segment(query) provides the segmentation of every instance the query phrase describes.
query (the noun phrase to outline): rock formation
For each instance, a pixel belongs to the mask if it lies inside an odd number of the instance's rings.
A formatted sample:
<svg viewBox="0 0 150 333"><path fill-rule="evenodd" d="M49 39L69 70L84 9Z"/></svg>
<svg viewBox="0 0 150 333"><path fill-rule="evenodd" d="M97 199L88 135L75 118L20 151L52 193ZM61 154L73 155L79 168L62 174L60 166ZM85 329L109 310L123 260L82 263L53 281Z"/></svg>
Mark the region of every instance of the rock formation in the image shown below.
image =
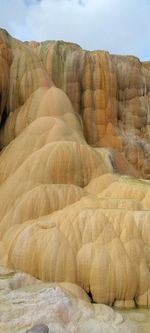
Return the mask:
<svg viewBox="0 0 150 333"><path fill-rule="evenodd" d="M137 58L129 56L116 56L100 51L91 52L82 50L78 45L61 42L23 43L13 38L5 31L0 30L0 109L1 118L0 141L1 148L0 163L0 264L15 269L19 269L45 281L70 282L78 284L91 294L95 302L119 306L149 305L150 300L150 181L149 131L150 121L150 63L141 63Z"/></svg>
<svg viewBox="0 0 150 333"><path fill-rule="evenodd" d="M97 333L101 332L106 333L137 333L142 314L139 315L139 321L136 317L136 314L131 318L112 309L106 305L96 304L91 304L86 294L79 286L66 283L62 284L50 283L43 283L27 274L23 273L7 272L0 268L0 324L0 332L17 333L49 333L53 332L58 333L63 333L67 332L76 333L88 333L93 332ZM141 319L146 325L150 323L144 314ZM146 333L150 331L144 330L143 333Z"/></svg>

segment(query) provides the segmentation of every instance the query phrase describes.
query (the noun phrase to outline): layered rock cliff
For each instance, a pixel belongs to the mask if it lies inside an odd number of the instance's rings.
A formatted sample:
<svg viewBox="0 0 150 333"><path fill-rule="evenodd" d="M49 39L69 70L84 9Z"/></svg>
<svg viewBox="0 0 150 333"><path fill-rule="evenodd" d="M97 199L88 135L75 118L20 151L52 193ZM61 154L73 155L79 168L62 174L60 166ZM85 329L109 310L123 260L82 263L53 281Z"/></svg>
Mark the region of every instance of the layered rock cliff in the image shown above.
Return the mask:
<svg viewBox="0 0 150 333"><path fill-rule="evenodd" d="M44 280L77 283L93 296L93 300L100 303L131 306L135 304L150 305L150 184L148 180L150 176L149 142L150 110L150 63L142 63L135 57L114 56L102 51L91 52L82 50L79 46L69 43L59 42L23 43L14 39L5 31L0 30L0 110L1 118L0 141L1 147L0 166L0 264L24 271ZM139 181L136 177L146 178Z"/></svg>

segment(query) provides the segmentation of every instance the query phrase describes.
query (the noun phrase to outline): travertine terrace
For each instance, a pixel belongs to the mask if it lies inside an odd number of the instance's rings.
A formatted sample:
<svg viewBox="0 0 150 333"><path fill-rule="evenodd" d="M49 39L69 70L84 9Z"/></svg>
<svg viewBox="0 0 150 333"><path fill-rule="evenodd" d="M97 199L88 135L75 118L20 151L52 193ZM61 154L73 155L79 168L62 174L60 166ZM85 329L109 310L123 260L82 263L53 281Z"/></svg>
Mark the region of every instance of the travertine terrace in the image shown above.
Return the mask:
<svg viewBox="0 0 150 333"><path fill-rule="evenodd" d="M0 115L1 119L0 140L1 151L0 162L0 264L16 270L21 270L45 281L58 282L71 282L79 285L90 294L95 302L119 306L150 305L150 137L150 63L141 63L139 59L131 56L115 56L103 51L90 52L83 50L77 45L69 43L50 41L40 43L34 42L21 42L13 38L5 31L0 30Z"/></svg>

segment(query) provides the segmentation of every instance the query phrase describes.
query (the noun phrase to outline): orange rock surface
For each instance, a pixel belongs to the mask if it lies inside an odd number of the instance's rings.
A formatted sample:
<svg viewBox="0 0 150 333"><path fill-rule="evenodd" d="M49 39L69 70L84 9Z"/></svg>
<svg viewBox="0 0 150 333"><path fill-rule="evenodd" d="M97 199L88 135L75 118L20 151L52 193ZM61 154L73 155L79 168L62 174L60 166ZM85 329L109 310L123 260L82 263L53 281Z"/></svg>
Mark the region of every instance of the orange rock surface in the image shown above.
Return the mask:
<svg viewBox="0 0 150 333"><path fill-rule="evenodd" d="M103 51L90 52L81 49L78 45L61 42L29 42L23 43L13 38L5 30L0 30L0 115L1 119L0 138L1 151L0 162L0 264L27 272L40 279L51 281L76 283L92 294L93 300L100 303L130 306L135 304L150 305L150 182L149 130L150 122L150 64L140 62L137 58L129 56L115 56Z"/></svg>

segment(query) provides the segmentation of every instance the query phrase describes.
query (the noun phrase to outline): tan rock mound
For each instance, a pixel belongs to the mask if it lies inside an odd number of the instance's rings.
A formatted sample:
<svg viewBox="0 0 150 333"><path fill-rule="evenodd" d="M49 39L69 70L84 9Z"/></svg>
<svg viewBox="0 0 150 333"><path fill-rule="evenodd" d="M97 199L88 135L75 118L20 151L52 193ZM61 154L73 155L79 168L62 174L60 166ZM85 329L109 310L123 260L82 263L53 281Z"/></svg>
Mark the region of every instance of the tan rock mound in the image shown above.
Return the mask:
<svg viewBox="0 0 150 333"><path fill-rule="evenodd" d="M130 177L137 176L149 179L150 172L149 151L149 103L150 79L149 64L142 64L137 58L113 56L106 52L88 52L73 44L60 42L22 43L14 39L5 31L0 30L0 125L0 142L1 146L0 163L0 263L15 270L21 270L45 281L78 284L90 294L95 302L129 306L150 304L150 181ZM120 176L124 174L131 176Z"/></svg>

